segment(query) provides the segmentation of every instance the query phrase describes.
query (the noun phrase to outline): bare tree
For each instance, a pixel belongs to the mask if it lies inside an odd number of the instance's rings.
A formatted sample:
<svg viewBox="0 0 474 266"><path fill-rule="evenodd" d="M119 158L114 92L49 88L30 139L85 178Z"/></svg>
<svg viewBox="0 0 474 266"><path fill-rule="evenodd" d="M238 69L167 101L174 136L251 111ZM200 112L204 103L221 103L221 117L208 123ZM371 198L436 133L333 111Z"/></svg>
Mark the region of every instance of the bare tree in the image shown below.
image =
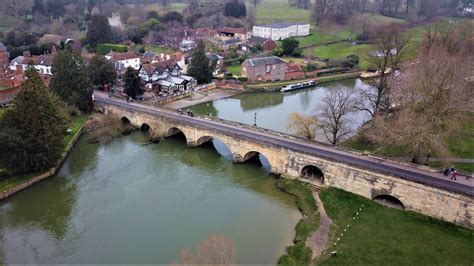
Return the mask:
<svg viewBox="0 0 474 266"><path fill-rule="evenodd" d="M379 74L378 78L368 81L373 88L368 88L360 90L360 95L357 107L358 110L367 111L373 117L381 113L389 113L394 103L391 90L392 79L396 70L398 69L402 60L405 56L410 37L404 30L402 26L397 24L390 25L376 28L373 33L373 37L376 41L375 50L368 53L366 58L370 65L374 66Z"/></svg>
<svg viewBox="0 0 474 266"><path fill-rule="evenodd" d="M317 117L313 115L309 115L307 116L294 112L289 115L288 124L288 129L294 134L300 137L306 138L310 140L314 140L317 127Z"/></svg>
<svg viewBox="0 0 474 266"><path fill-rule="evenodd" d="M381 145L391 146L395 143L411 153L413 162L419 163L422 153L431 150L439 157L445 157L449 152L446 141L447 137L459 133L460 126L469 114L472 116L474 108L474 92L469 79L472 75L472 69L468 67L473 58L470 54L452 54L441 48L433 49L419 58L420 63L406 71L408 86L400 87L400 110L389 117L376 117L373 122L370 137Z"/></svg>
<svg viewBox="0 0 474 266"><path fill-rule="evenodd" d="M188 249L184 249L181 251L179 264L194 265L200 265L204 264L209 265L232 265L236 264L236 247L234 242L230 239L223 235L218 234L209 236L206 240L199 243L195 253L194 254L190 251Z"/></svg>
<svg viewBox="0 0 474 266"><path fill-rule="evenodd" d="M4 0L3 3L3 7L6 14L18 17L22 15L26 12L30 12L33 8L34 2L33 0Z"/></svg>
<svg viewBox="0 0 474 266"><path fill-rule="evenodd" d="M318 115L319 122L318 125L323 131L327 139L332 145L336 145L350 134L351 131L348 125L350 121L348 120L347 116L354 111L354 100L353 93L350 89L343 87L336 87L338 88L331 89L324 97L321 104L316 111Z"/></svg>

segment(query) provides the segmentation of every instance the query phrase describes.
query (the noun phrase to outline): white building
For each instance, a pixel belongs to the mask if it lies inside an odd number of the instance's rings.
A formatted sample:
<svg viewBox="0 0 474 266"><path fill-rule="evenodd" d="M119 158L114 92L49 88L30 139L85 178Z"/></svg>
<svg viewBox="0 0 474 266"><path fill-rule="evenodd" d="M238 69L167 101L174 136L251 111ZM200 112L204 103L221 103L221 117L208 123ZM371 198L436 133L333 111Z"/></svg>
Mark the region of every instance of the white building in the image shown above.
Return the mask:
<svg viewBox="0 0 474 266"><path fill-rule="evenodd" d="M301 36L305 36L309 35L310 25L304 23L282 22L277 23L269 24L253 26L252 35L255 36L265 38L269 38L275 41L280 39L282 40L287 38Z"/></svg>
<svg viewBox="0 0 474 266"><path fill-rule="evenodd" d="M25 71L29 64L32 64L37 71L41 74L48 75L52 75L52 66L54 54L46 54L37 56L35 55L31 55L27 50L23 56L19 56L14 59L10 62L9 68L14 71L19 68L23 72Z"/></svg>
<svg viewBox="0 0 474 266"><path fill-rule="evenodd" d="M131 67L136 70L140 69L141 64L141 60L139 56L132 52L122 53L113 52L109 52L105 57L109 60L116 64L122 65L125 69L129 67Z"/></svg>

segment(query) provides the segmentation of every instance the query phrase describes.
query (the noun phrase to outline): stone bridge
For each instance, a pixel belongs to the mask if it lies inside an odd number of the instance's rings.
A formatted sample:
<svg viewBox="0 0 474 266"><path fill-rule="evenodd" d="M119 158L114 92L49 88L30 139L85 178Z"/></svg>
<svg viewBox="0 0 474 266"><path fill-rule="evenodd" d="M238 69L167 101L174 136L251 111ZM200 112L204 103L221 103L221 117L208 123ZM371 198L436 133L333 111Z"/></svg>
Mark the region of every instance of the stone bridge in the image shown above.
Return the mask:
<svg viewBox="0 0 474 266"><path fill-rule="evenodd" d="M461 225L470 228L474 228L474 202L472 186L456 184L452 185L448 180L443 180L434 173L402 165L369 158L363 155L335 149L324 145L305 142L300 139L278 133L263 133L248 126L238 126L233 122L226 123L218 122L210 119L191 117L179 114L174 111L155 108L105 97L96 97L95 107L97 111L118 116L135 127L148 129L151 135L157 137L169 137L179 133L184 134L188 147L196 147L210 141L217 139L226 145L231 152L234 163L243 163L262 154L268 161L274 174L288 178L297 178L320 187L336 187L362 196L371 199L379 199L422 214ZM356 158L353 163L345 159L348 155Z"/></svg>

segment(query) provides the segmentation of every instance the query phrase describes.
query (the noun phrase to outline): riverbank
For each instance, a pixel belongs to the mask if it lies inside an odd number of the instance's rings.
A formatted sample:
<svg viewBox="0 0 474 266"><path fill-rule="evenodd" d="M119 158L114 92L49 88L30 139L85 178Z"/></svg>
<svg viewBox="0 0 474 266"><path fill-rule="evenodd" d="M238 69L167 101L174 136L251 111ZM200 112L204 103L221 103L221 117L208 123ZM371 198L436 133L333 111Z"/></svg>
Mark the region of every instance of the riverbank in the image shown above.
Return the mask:
<svg viewBox="0 0 474 266"><path fill-rule="evenodd" d="M81 115L74 118L70 126L71 130L71 134L65 136L63 140L64 142L64 150L59 161L51 168L47 171L43 173L33 173L17 177L11 177L4 180L0 181L0 200L7 198L14 194L27 188L35 184L36 183L55 175L56 174L71 150L74 146L76 142L79 138L83 131L84 126L88 116L86 115Z"/></svg>
<svg viewBox="0 0 474 266"><path fill-rule="evenodd" d="M283 87L290 84L312 80L314 80L320 84L323 83L338 81L357 78L361 75L361 70L356 72L347 73L343 74L331 75L314 78L308 78L297 80L292 80L273 82L253 84L245 84L245 92L270 92L279 91Z"/></svg>
<svg viewBox="0 0 474 266"><path fill-rule="evenodd" d="M187 98L172 102L165 105L166 108L175 109L180 109L185 108L199 104L209 102L216 100L228 98L239 94L243 92L224 89L214 89L216 90L209 91L206 95L201 98L194 100L190 99L192 98Z"/></svg>

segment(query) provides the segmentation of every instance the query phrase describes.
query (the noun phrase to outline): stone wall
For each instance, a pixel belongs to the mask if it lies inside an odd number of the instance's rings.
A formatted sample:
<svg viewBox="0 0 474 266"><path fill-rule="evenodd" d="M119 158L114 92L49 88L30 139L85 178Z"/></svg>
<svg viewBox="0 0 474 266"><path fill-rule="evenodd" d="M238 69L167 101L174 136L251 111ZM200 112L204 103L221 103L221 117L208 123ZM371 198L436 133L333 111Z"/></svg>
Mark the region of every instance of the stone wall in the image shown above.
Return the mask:
<svg viewBox="0 0 474 266"><path fill-rule="evenodd" d="M99 109L107 113L113 113L119 116L127 118L135 127L140 127L144 124L149 125L152 134L158 134L162 136L170 136L180 132L185 135L188 147L196 147L215 138L226 144L231 152L235 163L243 163L258 154L264 155L270 164L272 173L285 177L301 179L302 170L306 166L316 166L323 174L323 180L305 181L321 187L335 187L372 199L378 196L385 195L393 197L399 200L407 210L412 210L439 219L451 222L470 228L474 228L474 197L429 186L397 177L372 171L346 164L317 157L294 150L291 150L267 143L258 142L227 132L218 132L177 121L156 117L146 114L132 112L111 106L105 106Z"/></svg>

